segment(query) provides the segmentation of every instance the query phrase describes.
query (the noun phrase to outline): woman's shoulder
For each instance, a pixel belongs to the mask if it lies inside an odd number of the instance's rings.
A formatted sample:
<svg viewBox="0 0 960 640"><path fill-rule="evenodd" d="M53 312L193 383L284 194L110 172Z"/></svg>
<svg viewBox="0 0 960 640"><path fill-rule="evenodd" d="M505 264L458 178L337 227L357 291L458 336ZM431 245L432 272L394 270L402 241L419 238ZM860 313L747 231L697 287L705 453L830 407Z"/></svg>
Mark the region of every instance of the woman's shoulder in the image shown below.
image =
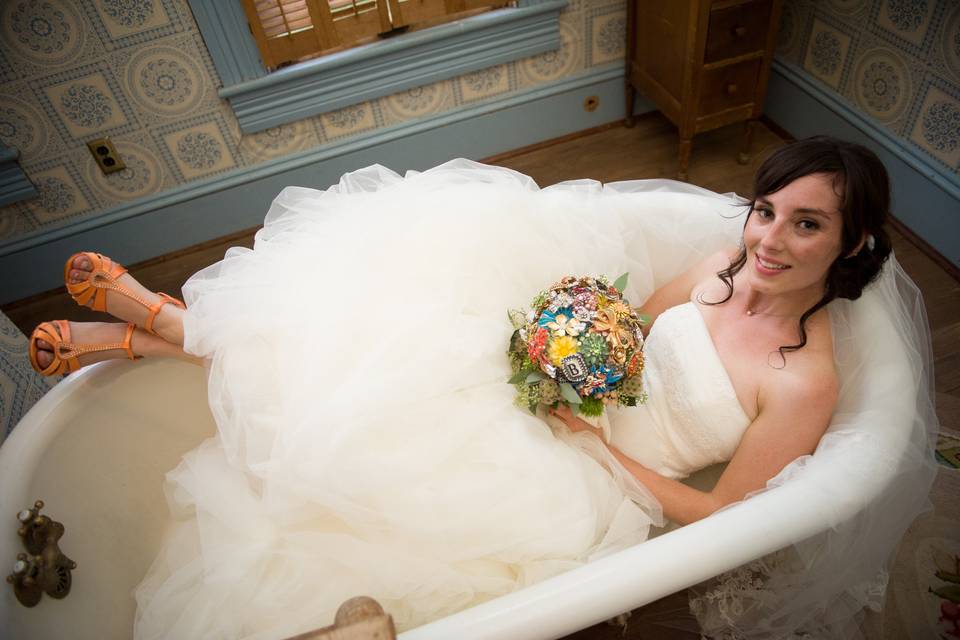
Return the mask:
<svg viewBox="0 0 960 640"><path fill-rule="evenodd" d="M735 246L731 246L708 255L697 265L699 271L703 278L711 277L715 279L718 272L727 269L733 263L737 256L740 248Z"/></svg>
<svg viewBox="0 0 960 640"><path fill-rule="evenodd" d="M778 361L772 375L766 376L762 386L767 397L778 396L801 410L810 402L834 405L838 395L839 386L833 351L832 338L828 314L824 310L810 318L806 326L807 339L805 345L797 350L776 352L770 356Z"/></svg>
<svg viewBox="0 0 960 640"><path fill-rule="evenodd" d="M695 298L697 294L703 293L714 288L726 293L726 285L718 278L718 274L731 266L737 256L739 248L731 246L708 255L695 266L691 273L691 279L693 283L690 294L691 299Z"/></svg>

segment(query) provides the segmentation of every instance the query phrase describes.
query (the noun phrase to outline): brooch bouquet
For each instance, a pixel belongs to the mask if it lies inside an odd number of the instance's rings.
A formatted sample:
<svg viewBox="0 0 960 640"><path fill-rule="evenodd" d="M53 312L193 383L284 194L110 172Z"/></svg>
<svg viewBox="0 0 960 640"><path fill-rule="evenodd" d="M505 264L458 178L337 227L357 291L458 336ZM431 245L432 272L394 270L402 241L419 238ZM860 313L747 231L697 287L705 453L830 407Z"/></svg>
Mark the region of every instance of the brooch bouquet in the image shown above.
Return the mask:
<svg viewBox="0 0 960 640"><path fill-rule="evenodd" d="M507 313L514 328L508 352L513 374L509 381L517 390L516 403L535 413L538 405L567 404L573 412L592 423L603 416L605 404L634 406L646 400L640 377L644 365L642 325L644 320L621 295L628 277L625 273L611 286L606 278L567 276L535 297L528 311L511 310Z"/></svg>

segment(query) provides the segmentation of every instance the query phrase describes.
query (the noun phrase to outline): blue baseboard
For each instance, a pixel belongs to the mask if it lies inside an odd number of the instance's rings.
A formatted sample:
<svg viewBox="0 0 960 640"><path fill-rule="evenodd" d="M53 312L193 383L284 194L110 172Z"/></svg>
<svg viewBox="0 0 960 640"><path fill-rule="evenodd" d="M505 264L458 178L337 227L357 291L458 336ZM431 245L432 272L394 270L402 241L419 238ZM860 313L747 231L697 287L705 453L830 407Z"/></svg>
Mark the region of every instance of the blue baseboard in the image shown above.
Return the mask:
<svg viewBox="0 0 960 640"><path fill-rule="evenodd" d="M791 64L774 59L764 111L769 118L798 138L821 134L831 135L862 144L877 153L888 169L893 197L892 212L902 222L954 265L960 267L960 177L935 163L853 108L842 98L824 89Z"/></svg>
<svg viewBox="0 0 960 640"><path fill-rule="evenodd" d="M0 271L6 275L0 282L0 305L62 286L62 261L74 251L98 250L127 265L260 225L272 199L288 184L323 189L337 182L342 174L377 162L399 172L425 169L455 157L479 159L615 121L624 116L623 64L611 64L526 91L453 112L382 129L277 160L176 187L146 199L115 207L66 227L37 233L0 244ZM591 94L599 97L599 107L591 113L583 109L584 99ZM653 107L640 99L634 111L642 114Z"/></svg>

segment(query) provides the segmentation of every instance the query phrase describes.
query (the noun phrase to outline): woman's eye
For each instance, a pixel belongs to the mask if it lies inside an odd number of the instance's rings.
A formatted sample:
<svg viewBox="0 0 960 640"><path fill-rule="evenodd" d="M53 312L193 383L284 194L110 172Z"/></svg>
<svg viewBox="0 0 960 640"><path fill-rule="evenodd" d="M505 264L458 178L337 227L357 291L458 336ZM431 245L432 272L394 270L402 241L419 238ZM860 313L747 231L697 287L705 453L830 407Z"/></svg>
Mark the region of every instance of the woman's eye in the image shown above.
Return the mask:
<svg viewBox="0 0 960 640"><path fill-rule="evenodd" d="M771 217L773 214L771 210L765 207L755 207L755 211L761 218L765 219Z"/></svg>
<svg viewBox="0 0 960 640"><path fill-rule="evenodd" d="M806 231L812 231L820 228L820 225L816 222L812 220L802 220L798 223L802 229Z"/></svg>

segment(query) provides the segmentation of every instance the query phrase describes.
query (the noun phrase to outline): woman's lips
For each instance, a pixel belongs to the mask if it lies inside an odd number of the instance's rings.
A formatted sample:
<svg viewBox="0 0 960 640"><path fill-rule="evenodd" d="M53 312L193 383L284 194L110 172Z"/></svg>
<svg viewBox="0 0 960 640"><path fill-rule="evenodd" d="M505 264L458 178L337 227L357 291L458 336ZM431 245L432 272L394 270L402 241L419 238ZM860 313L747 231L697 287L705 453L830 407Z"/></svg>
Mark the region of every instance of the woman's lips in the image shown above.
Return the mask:
<svg viewBox="0 0 960 640"><path fill-rule="evenodd" d="M755 264L757 271L764 275L770 275L768 276L778 275L788 270L791 266L766 258L762 258L759 254L755 254Z"/></svg>

